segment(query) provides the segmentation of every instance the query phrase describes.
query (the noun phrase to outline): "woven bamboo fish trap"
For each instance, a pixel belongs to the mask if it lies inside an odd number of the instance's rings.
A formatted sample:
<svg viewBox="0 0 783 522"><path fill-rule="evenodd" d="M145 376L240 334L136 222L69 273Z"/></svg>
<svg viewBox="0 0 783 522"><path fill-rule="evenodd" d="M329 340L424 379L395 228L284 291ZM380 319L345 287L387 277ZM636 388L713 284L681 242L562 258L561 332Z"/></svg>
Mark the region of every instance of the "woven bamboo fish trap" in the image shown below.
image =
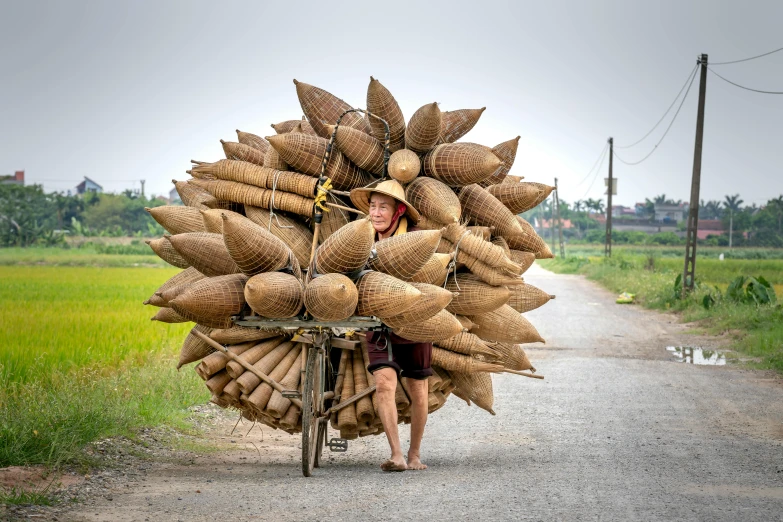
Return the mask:
<svg viewBox="0 0 783 522"><path fill-rule="evenodd" d="M358 294L358 314L362 316L368 316L389 317L400 314L409 309L422 298L422 293L412 285L392 276L379 272L370 271L362 276L356 283Z"/></svg>
<svg viewBox="0 0 783 522"><path fill-rule="evenodd" d="M388 170L389 176L402 184L407 184L416 178L420 172L421 168L421 161L416 153L407 149L401 149L391 154L388 165Z"/></svg>
<svg viewBox="0 0 783 522"><path fill-rule="evenodd" d="M393 236L376 242L369 263L371 269L388 274L403 280L407 280L424 267L427 262L435 252L441 237L440 231L430 230L419 230L397 236Z"/></svg>
<svg viewBox="0 0 783 522"><path fill-rule="evenodd" d="M300 343L285 342L280 345L253 366L257 369L266 374L273 380L277 382L283 378L295 361L299 358L301 347ZM246 371L236 379L242 393L248 396L244 405L259 413L265 409L273 390L269 384L263 383L259 377L250 371Z"/></svg>
<svg viewBox="0 0 783 522"><path fill-rule="evenodd" d="M474 315L469 317L475 324L471 332L488 341L519 343L545 342L533 325L518 312L506 304L496 310L487 313Z"/></svg>
<svg viewBox="0 0 783 522"><path fill-rule="evenodd" d="M406 128L405 135L405 147L419 153L424 153L432 149L437 143L441 129L441 112L437 103L430 103L419 108L411 117Z"/></svg>
<svg viewBox="0 0 783 522"><path fill-rule="evenodd" d="M338 273L349 273L363 268L370 256L373 246L375 231L371 222L367 219L360 219L344 226L330 236L318 247L313 263L315 270L310 272L319 274Z"/></svg>
<svg viewBox="0 0 783 522"><path fill-rule="evenodd" d="M318 136L308 121L304 117L299 120L288 120L275 124L270 124L277 134L285 134L298 131L311 136Z"/></svg>
<svg viewBox="0 0 783 522"><path fill-rule="evenodd" d="M505 240L502 236L498 236L491 239L491 243L496 246L502 249L505 255L510 259L510 248Z"/></svg>
<svg viewBox="0 0 783 522"><path fill-rule="evenodd" d="M320 231L320 241L323 243L333 234L346 225L351 221L351 214L340 209L332 207L328 212L324 211ZM340 205L345 205L345 202L330 193L327 196L327 201L333 203ZM307 259L310 258L308 253Z"/></svg>
<svg viewBox="0 0 783 522"><path fill-rule="evenodd" d="M264 364L267 364L266 369L270 371L275 363L289 351L293 344L287 339L283 337L275 337L256 344L242 354L240 358L243 362L254 366L260 361L266 358L271 353L277 350ZM233 378L238 379L247 371L244 365L234 359L226 363L226 372ZM245 388L251 379L252 371L243 380L241 384Z"/></svg>
<svg viewBox="0 0 783 522"><path fill-rule="evenodd" d="M279 270L293 264L298 265L298 261L293 259L291 251L283 241L246 217L238 218L224 214L223 219L223 237L226 248L234 261L243 273L251 275Z"/></svg>
<svg viewBox="0 0 783 522"><path fill-rule="evenodd" d="M286 374L279 382L280 386L285 390L297 390L301 379L301 374L302 360L306 352L300 348L300 353L299 360L293 363ZM279 391L274 390L267 404L266 411L274 418L279 419L283 417L288 409L291 405L290 399L284 397Z"/></svg>
<svg viewBox="0 0 783 522"><path fill-rule="evenodd" d="M236 131L238 138L238 142L242 144L250 146L260 151L263 156L269 147L268 142L261 137L254 134L248 132L244 132L237 129Z"/></svg>
<svg viewBox="0 0 783 522"><path fill-rule="evenodd" d="M329 137L324 126L335 124L340 116L346 111L352 109L350 105L323 89L293 79L297 93L304 114L317 134L325 139ZM343 117L341 124L355 128L369 134L371 130L365 119L359 113L349 113Z"/></svg>
<svg viewBox="0 0 783 522"><path fill-rule="evenodd" d="M210 376L222 370L225 370L226 366L231 359L221 351L216 351L203 359L196 367L196 371L201 378L205 380ZM233 354L239 356L257 344L253 341L235 345L228 347L228 351Z"/></svg>
<svg viewBox="0 0 783 522"><path fill-rule="evenodd" d="M424 175L434 178L450 186L459 187L479 182L489 177L501 165L501 161L486 147L470 143L445 143L437 146L425 155L422 161Z"/></svg>
<svg viewBox="0 0 783 522"><path fill-rule="evenodd" d="M425 216L420 214L416 227L421 230L441 230L446 224L435 221Z"/></svg>
<svg viewBox="0 0 783 522"><path fill-rule="evenodd" d="M449 373L455 386L454 394L468 399L481 408L493 415L495 415L493 408L494 400L494 396L491 375L485 372L472 373L450 372Z"/></svg>
<svg viewBox="0 0 783 522"><path fill-rule="evenodd" d="M166 305L170 301L174 299L181 294L185 292L191 287L193 283L185 283L176 285L166 289L165 291L155 294L160 297L165 301Z"/></svg>
<svg viewBox="0 0 783 522"><path fill-rule="evenodd" d="M491 267L461 250L456 254L457 268L464 267L468 268L472 273L484 282L490 285L499 286L522 284L524 281L513 271ZM440 252L453 252L456 246L447 240L443 239L438 248Z"/></svg>
<svg viewBox="0 0 783 522"><path fill-rule="evenodd" d="M354 350L352 354L353 358L352 364L354 387L354 393L360 393L368 387L366 368L366 364L363 358L362 350ZM363 423L369 425L375 417L375 412L370 396L366 396L356 402L356 414L358 423Z"/></svg>
<svg viewBox="0 0 783 522"><path fill-rule="evenodd" d="M303 305L303 286L301 281L292 275L278 272L271 272L253 276L247 281L244 291L246 301L253 311L262 317L275 318L288 318L297 315Z"/></svg>
<svg viewBox="0 0 783 522"><path fill-rule="evenodd" d="M168 238L172 245L189 264L207 277L238 273L240 269L231 257L225 245L221 234L213 234L205 232L179 233Z"/></svg>
<svg viewBox="0 0 783 522"><path fill-rule="evenodd" d="M199 209L193 207L168 205L145 209L162 227L172 234L179 234L189 232L203 232L204 228Z"/></svg>
<svg viewBox="0 0 783 522"><path fill-rule="evenodd" d="M427 320L445 308L452 300L454 296L452 292L435 285L423 283L408 283L421 292L421 296L412 306L402 313L388 317L381 316L381 320L390 327L395 328L399 328Z"/></svg>
<svg viewBox="0 0 783 522"><path fill-rule="evenodd" d="M490 241L494 227L482 226L477 226L467 226L466 229L470 231L474 235L483 239L486 241Z"/></svg>
<svg viewBox="0 0 783 522"><path fill-rule="evenodd" d="M185 365L202 359L215 350L192 332L197 331L207 335L211 332L212 328L202 325L197 324L188 334L181 348L177 368L178 369Z"/></svg>
<svg viewBox="0 0 783 522"><path fill-rule="evenodd" d="M446 309L450 312L468 316L493 311L507 302L510 295L509 288L501 286L492 286L485 283L476 275L468 273L460 273L452 278L448 278L445 289L458 294Z"/></svg>
<svg viewBox="0 0 783 522"><path fill-rule="evenodd" d="M513 370L522 371L531 370L535 373L535 369L521 346L509 343L494 343L490 346L498 353L497 363L501 364L506 368Z"/></svg>
<svg viewBox="0 0 783 522"><path fill-rule="evenodd" d="M434 316L424 321L408 326L394 329L393 331L396 335L414 342L435 342L447 339L453 337L462 331L462 325L453 315L445 310L442 310Z"/></svg>
<svg viewBox="0 0 783 522"><path fill-rule="evenodd" d="M151 297L153 297L157 294L164 292L168 289L179 285L192 283L206 277L196 269L192 267L190 267L176 274L169 279L162 285L161 285Z"/></svg>
<svg viewBox="0 0 783 522"><path fill-rule="evenodd" d="M285 192L280 190L275 191L241 183L219 180L194 180L195 183L204 188L221 200L233 201L245 205L255 206L268 209L272 208L301 215L307 217L313 217L314 198L304 197L294 193Z"/></svg>
<svg viewBox="0 0 783 522"><path fill-rule="evenodd" d="M476 184L465 186L460 192L459 197L464 217L468 217L477 224L483 226L494 226L496 235L508 236L521 235L525 232L514 216L504 205L488 192Z"/></svg>
<svg viewBox="0 0 783 522"><path fill-rule="evenodd" d="M235 160L247 162L262 166L264 165L264 161L265 153L251 146L235 142L227 142L220 140L225 155L228 160Z"/></svg>
<svg viewBox="0 0 783 522"><path fill-rule="evenodd" d="M264 158L264 165L270 168L283 171L289 171L289 166L284 160L277 150L270 144L270 147L266 150Z"/></svg>
<svg viewBox="0 0 783 522"><path fill-rule="evenodd" d="M301 372L301 359L302 345L297 342L293 347L286 355L268 374L271 379L278 383L286 377L291 369L295 367ZM267 415L273 419L276 417L268 409L269 402L272 398L274 393L272 386L267 383L260 383L248 396L245 404L250 406L255 411ZM281 414L277 409L274 414Z"/></svg>
<svg viewBox="0 0 783 522"><path fill-rule="evenodd" d="M468 317L460 315L457 315L456 317L462 325L465 330L468 331L474 326L474 324Z"/></svg>
<svg viewBox="0 0 783 522"><path fill-rule="evenodd" d="M515 274L520 273L520 267L509 258L505 250L497 245L487 241L469 232L465 227L455 223L452 223L443 229L443 237L455 245L459 244L460 250L468 254L489 266L511 272Z"/></svg>
<svg viewBox="0 0 783 522"><path fill-rule="evenodd" d="M191 265L176 251L166 237L153 240L144 240L158 256L166 262L179 268L187 268Z"/></svg>
<svg viewBox="0 0 783 522"><path fill-rule="evenodd" d="M242 274L231 274L231 275L212 277L193 283L187 291L169 302L170 307L187 319L212 328L229 328L232 324L230 316L239 313L245 304L243 288L248 278Z"/></svg>
<svg viewBox="0 0 783 522"><path fill-rule="evenodd" d="M358 291L352 281L342 274L333 273L320 276L310 281L307 285L304 292L304 304L307 310L314 318L324 321L337 321L346 319L354 314L358 301Z"/></svg>
<svg viewBox="0 0 783 522"><path fill-rule="evenodd" d="M245 219L245 216L233 211L222 209L210 209L208 210L201 210L202 217L206 231L211 233L223 234L223 213L237 219Z"/></svg>
<svg viewBox="0 0 783 522"><path fill-rule="evenodd" d="M448 254L434 253L427 261L422 268L410 277L407 281L412 282L427 283L437 285L442 285L449 273L449 264L452 257Z"/></svg>
<svg viewBox="0 0 783 522"><path fill-rule="evenodd" d="M496 373L500 372L505 368L501 365L484 362L469 356L463 355L439 348L434 346L432 349L432 363L449 371L454 371L464 373L489 372Z"/></svg>
<svg viewBox="0 0 783 522"><path fill-rule="evenodd" d="M383 173L384 159L384 149L383 144L371 135L353 128L341 125L337 130L336 139L337 146L344 155L358 167L379 176ZM325 126L331 135L335 128L333 125Z"/></svg>
<svg viewBox="0 0 783 522"><path fill-rule="evenodd" d="M257 341L275 337L281 335L282 331L275 329L253 329L240 326L231 326L230 328L224 329L215 329L210 333L210 337L217 342L225 345L236 344L251 341Z"/></svg>
<svg viewBox="0 0 783 522"><path fill-rule="evenodd" d="M247 217L258 225L266 229L274 235L282 240L292 251L299 262L301 268L305 268L309 260L312 242L313 242L313 234L306 226L295 220L282 214L276 213L273 216L268 210L248 205L245 209Z"/></svg>
<svg viewBox="0 0 783 522"><path fill-rule="evenodd" d="M462 212L462 208L459 199L447 185L435 179L424 177L418 177L406 187L406 200L423 215L439 223L449 223L458 222Z"/></svg>
<svg viewBox="0 0 783 522"><path fill-rule="evenodd" d="M442 113L441 131L439 141L441 143L453 143L468 133L477 123L486 108L486 107L479 109L463 109L452 111L446 111Z"/></svg>
<svg viewBox="0 0 783 522"><path fill-rule="evenodd" d="M491 185L502 183L506 178L514 162L518 147L520 136L497 145L490 150L504 163L492 175L481 183L482 187L487 187Z"/></svg>
<svg viewBox="0 0 783 522"><path fill-rule="evenodd" d="M309 198L314 196L318 180L306 175L293 172L255 165L246 162L231 160L222 160L212 164L202 164L193 168L190 172L200 175L199 179L214 179L237 182L262 188L291 193ZM201 184L195 180L196 185Z"/></svg>
<svg viewBox="0 0 783 522"><path fill-rule="evenodd" d="M180 199L184 205L197 208L200 210L211 208L215 206L217 202L213 196L203 189L185 181L172 180Z"/></svg>
<svg viewBox="0 0 783 522"><path fill-rule="evenodd" d="M522 182L524 180L524 176L520 176L512 175L508 174L501 182L501 184L514 184Z"/></svg>
<svg viewBox="0 0 783 522"><path fill-rule="evenodd" d="M486 359L494 359L498 357L498 353L490 347L476 335L469 332L460 332L460 333L448 339L440 341L436 343L438 347L455 353L473 357L480 356Z"/></svg>
<svg viewBox="0 0 783 522"><path fill-rule="evenodd" d="M512 249L509 256L512 260L523 268L523 272L530 268L535 261L536 257L535 253L530 252L526 252Z"/></svg>
<svg viewBox="0 0 783 522"><path fill-rule="evenodd" d="M527 252L531 252L535 254L536 259L546 259L554 257L549 247L546 243L535 231L529 223L519 216L515 218L524 234L511 236L503 235L512 250L518 250Z"/></svg>
<svg viewBox="0 0 783 522"><path fill-rule="evenodd" d="M367 110L385 120L389 126L390 142L389 149L393 153L405 147L405 132L406 126L403 114L396 100L387 88L371 76L366 98ZM380 141L385 141L385 127L382 122L374 118L369 118L373 136Z"/></svg>
<svg viewBox="0 0 783 522"><path fill-rule="evenodd" d="M532 285L528 284L509 287L510 295L507 304L516 311L522 313L530 311L544 305L555 297Z"/></svg>
<svg viewBox="0 0 783 522"><path fill-rule="evenodd" d="M188 322L188 320L180 315L172 309L167 307L162 307L150 320L168 323L177 323Z"/></svg>
<svg viewBox="0 0 783 522"><path fill-rule="evenodd" d="M356 416L356 404L352 403L338 412L337 419L337 423L341 436L351 434L358 434L358 420ZM345 363L343 369L344 375L341 393L341 398L347 398L355 394L354 376L353 367L353 357L349 356L345 358Z"/></svg>
<svg viewBox="0 0 783 522"><path fill-rule="evenodd" d="M522 213L535 207L545 200L554 189L554 187L538 183L525 182L523 183L506 183L494 185L487 188L487 191L494 196L514 214Z"/></svg>

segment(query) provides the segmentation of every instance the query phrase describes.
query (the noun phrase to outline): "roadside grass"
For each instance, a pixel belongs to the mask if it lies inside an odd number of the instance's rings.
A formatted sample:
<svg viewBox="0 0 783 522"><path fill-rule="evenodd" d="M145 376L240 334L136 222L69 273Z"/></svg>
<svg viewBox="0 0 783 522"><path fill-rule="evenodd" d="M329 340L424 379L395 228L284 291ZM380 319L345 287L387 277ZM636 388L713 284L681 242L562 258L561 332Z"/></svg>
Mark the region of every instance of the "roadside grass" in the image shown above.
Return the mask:
<svg viewBox="0 0 783 522"><path fill-rule="evenodd" d="M783 304L783 259L765 258L720 260L716 258L698 257L696 263L696 289L683 300L675 288L675 280L683 269L682 250L679 259L662 257L652 249L644 254L615 247L611 258L595 256L573 256L539 261L542 267L558 273L582 274L616 293L628 292L636 295L636 301L644 306L652 309L677 311L685 322L694 322L706 333L717 335L728 334L732 340L732 347L736 352L759 360L754 366L783 372ZM761 305L732 302L722 296L731 281L739 276L763 276L773 285L778 296L778 304ZM706 295L714 298L714 304L708 308L703 305Z"/></svg>
<svg viewBox="0 0 783 522"><path fill-rule="evenodd" d="M98 267L171 267L154 254L145 243L142 247L105 246L99 245L88 245L77 248L31 247L22 248L18 247L0 248L0 266L19 265L46 266L75 266Z"/></svg>

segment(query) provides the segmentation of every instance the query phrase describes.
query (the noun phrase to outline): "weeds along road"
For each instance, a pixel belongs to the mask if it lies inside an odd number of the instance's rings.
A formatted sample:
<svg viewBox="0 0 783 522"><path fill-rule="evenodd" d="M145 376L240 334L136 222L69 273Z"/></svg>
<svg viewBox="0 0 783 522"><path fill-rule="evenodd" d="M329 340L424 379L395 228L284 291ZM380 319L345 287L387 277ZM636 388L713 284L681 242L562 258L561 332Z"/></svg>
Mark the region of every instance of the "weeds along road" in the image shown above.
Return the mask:
<svg viewBox="0 0 783 522"><path fill-rule="evenodd" d="M257 427L246 440L236 440L243 450L200 456L191 464L153 464L139 480L117 489L111 501L99 497L67 514L68 520L276 520L460 519L607 520L783 520L783 382L770 374L727 367L694 366L672 361L665 346L711 342L691 336L669 316L615 304L613 295L578 276L556 275L534 268L526 276L527 281L557 295L557 300L527 315L549 342L545 347L529 349L530 358L547 380L541 381L509 375L495 377L496 417L451 397L446 407L429 418L422 452L429 471L383 474L378 466L388 455L384 437L349 442L348 453L326 453L324 466L307 480L300 475L298 437L266 431L263 440ZM232 426L227 424L220 435L227 436Z"/></svg>

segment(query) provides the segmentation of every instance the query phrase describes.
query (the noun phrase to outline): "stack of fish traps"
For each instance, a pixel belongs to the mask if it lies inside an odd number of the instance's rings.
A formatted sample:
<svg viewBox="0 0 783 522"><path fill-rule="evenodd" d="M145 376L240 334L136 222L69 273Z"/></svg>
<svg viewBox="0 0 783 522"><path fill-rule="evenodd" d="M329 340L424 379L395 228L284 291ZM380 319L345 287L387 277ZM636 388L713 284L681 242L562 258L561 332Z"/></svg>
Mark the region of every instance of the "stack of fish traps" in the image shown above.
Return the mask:
<svg viewBox="0 0 783 522"><path fill-rule="evenodd" d="M302 316L321 321L341 321L353 316L375 316L398 335L411 341L434 343L432 358L434 373L429 379L429 412L441 409L452 394L493 414L493 373L508 372L534 376L535 370L521 345L545 341L524 315L555 297L525 282L522 276L536 259L553 257L545 242L519 214L540 204L554 188L510 175L520 137L490 147L459 140L476 125L484 109L441 110L436 103L425 104L406 120L394 97L379 81L371 78L366 99L367 110L389 123L389 175L404 186L407 200L421 215L416 230L376 242L372 223L352 206L347 191L377 181L384 173L385 127L381 121L354 111L337 120L350 106L325 90L294 80L304 118L272 124L275 134L265 137L238 130L236 142L221 141L226 158L211 162L193 161L189 180L174 182L183 204L146 209L169 233L148 243L163 260L182 269L144 302L160 308L152 320L196 323L181 348L178 367L192 363L218 405L239 409L244 417L292 433L301 431L301 410L279 391L301 389L307 347L288 331L237 326L230 319L238 314L280 319ZM368 370L367 344L362 331L345 334L361 341L362 349L342 350L334 389L334 405L374 385L373 375ZM374 392L334 413L331 422L344 438L383 433ZM402 378L396 394L400 422L409 421L411 408L406 378ZM215 342L280 385L273 387L234 359L215 349ZM321 227L313 226L317 208L324 208ZM331 138L334 144L321 177L323 160Z"/></svg>

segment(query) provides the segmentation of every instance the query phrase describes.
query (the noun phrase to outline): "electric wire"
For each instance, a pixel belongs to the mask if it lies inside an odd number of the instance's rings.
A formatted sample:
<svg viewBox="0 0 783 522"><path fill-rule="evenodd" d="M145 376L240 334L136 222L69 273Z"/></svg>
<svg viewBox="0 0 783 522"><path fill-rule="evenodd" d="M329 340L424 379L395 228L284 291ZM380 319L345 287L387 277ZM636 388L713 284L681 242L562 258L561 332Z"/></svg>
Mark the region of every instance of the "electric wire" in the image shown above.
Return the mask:
<svg viewBox="0 0 783 522"><path fill-rule="evenodd" d="M755 56L737 60L732 61L720 62L713 62L708 65L723 65L739 63L752 60L772 54L783 50L783 47Z"/></svg>
<svg viewBox="0 0 783 522"><path fill-rule="evenodd" d="M601 168L608 154L603 154L601 160L600 165L599 165L593 178L587 190L584 195L579 199L584 199L590 191L595 182L597 178L599 173L601 172ZM608 150L605 147L604 151Z"/></svg>
<svg viewBox="0 0 783 522"><path fill-rule="evenodd" d="M606 143L599 156L596 160L591 168L588 172L586 176L578 183L574 186L578 186L585 182L593 172L593 171L596 167L601 159L604 155L609 145Z"/></svg>
<svg viewBox="0 0 783 522"><path fill-rule="evenodd" d="M626 145L615 145L615 149L623 149L630 148L640 143L644 140L662 123L684 91L689 82L696 73L699 64L696 64L686 79L679 92L666 111L654 126L641 138L632 144Z"/></svg>
<svg viewBox="0 0 783 522"><path fill-rule="evenodd" d="M725 78L708 67L709 71L716 76L721 79L730 84L743 89L754 92L758 93L779 95L783 94L783 91L768 91L751 88L738 84L732 81Z"/></svg>

